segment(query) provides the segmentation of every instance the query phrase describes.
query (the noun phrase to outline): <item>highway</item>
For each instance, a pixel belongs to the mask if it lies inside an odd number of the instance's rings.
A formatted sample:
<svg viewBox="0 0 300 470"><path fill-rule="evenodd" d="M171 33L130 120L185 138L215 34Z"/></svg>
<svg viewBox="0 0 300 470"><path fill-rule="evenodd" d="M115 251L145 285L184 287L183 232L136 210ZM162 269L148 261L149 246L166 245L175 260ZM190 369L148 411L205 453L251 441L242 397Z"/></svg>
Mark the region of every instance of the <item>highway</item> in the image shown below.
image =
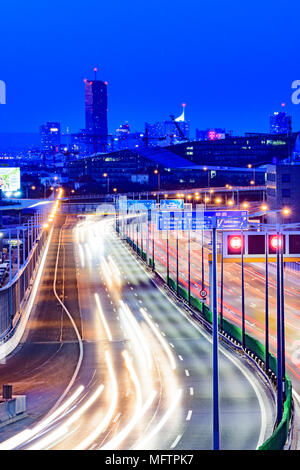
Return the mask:
<svg viewBox="0 0 300 470"><path fill-rule="evenodd" d="M13 383L15 393L26 393L28 398L28 418L0 430L0 449L212 449L212 347L209 335L154 283L150 275L115 233L112 219L96 216L78 217L72 216L65 219L61 216L56 223L47 263L33 311L21 344L0 367L1 382ZM220 416L222 449L255 449L271 434L274 422L274 408L271 394L246 360L233 354L225 345L220 346Z"/></svg>
<svg viewBox="0 0 300 470"><path fill-rule="evenodd" d="M299 352L300 340L299 314L300 308L300 273L285 268L285 323L287 371L293 382L294 389L300 394L300 356ZM246 331L264 343L265 333L265 268L264 263L247 263L244 268L245 278L245 299L246 321ZM241 263L224 263L224 317L241 327ZM270 350L276 354L276 265L269 263L269 304ZM191 272L192 292L198 296L202 285L202 277L201 240L193 238L191 245ZM188 278L187 257L187 239L184 234L180 234L179 245L179 279L182 286L187 287ZM160 239L155 241L156 262L157 269L161 274L166 275L166 240ZM169 245L170 275L176 281L176 240L170 236ZM210 241L210 234L206 232L204 248L205 288L209 293L209 269L207 255L211 248L207 245ZM220 265L218 267L219 303L220 301ZM207 301L209 306L209 295Z"/></svg>

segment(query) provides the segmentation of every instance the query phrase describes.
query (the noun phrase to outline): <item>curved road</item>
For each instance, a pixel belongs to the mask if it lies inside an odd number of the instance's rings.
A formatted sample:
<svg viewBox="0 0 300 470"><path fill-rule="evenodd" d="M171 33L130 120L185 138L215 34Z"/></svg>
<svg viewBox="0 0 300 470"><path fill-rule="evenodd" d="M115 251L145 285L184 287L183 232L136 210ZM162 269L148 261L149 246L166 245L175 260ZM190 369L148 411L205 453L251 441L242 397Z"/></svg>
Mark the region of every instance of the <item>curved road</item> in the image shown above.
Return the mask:
<svg viewBox="0 0 300 470"><path fill-rule="evenodd" d="M28 393L29 417L0 431L1 448L56 449L210 449L212 445L212 395L211 344L209 336L154 284L151 278L128 249L115 235L111 219L90 216L86 218L69 217L64 223L60 222L55 230L48 261L35 307L33 311L22 343L0 368L1 381L14 383L16 393ZM274 419L272 398L268 390L245 359L236 357L225 346L220 347L220 395L221 449L255 449L271 433Z"/></svg>

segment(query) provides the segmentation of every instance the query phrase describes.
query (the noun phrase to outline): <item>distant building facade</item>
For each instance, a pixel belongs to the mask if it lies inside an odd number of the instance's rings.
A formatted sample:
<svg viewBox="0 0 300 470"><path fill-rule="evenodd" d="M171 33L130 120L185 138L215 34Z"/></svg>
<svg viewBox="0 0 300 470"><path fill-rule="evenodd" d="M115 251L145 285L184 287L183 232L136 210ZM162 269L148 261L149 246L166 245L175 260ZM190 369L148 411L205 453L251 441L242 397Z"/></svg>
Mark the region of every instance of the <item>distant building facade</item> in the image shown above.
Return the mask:
<svg viewBox="0 0 300 470"><path fill-rule="evenodd" d="M226 133L225 129L221 128L209 128L211 129L202 130L196 129L196 140L202 141L205 140L216 140L225 139Z"/></svg>
<svg viewBox="0 0 300 470"><path fill-rule="evenodd" d="M87 144L94 145L94 151L105 151L107 146L108 129L107 112L107 82L97 80L95 76L95 80L84 80L85 84L85 129Z"/></svg>
<svg viewBox="0 0 300 470"><path fill-rule="evenodd" d="M61 136L61 128L59 122L47 122L40 126L40 136L41 148L44 153L48 154L52 154L58 151L60 146Z"/></svg>
<svg viewBox="0 0 300 470"><path fill-rule="evenodd" d="M300 187L299 183L300 179L300 163L290 164L282 163L284 164L272 165L267 165L267 203L270 210L280 210L284 207L287 207L291 209L291 213L288 218L284 217L284 222L296 222L300 222ZM270 213L268 216L268 222L270 223L283 222L281 215L279 213L279 219L277 219L276 213Z"/></svg>
<svg viewBox="0 0 300 470"><path fill-rule="evenodd" d="M185 103L183 106L182 114L178 117L171 120L167 120L159 122L151 123L145 122L145 128L146 146L161 146L170 145L181 141L185 139L189 141L190 131L190 122L185 119Z"/></svg>
<svg viewBox="0 0 300 470"><path fill-rule="evenodd" d="M298 138L298 133L292 133L289 139L289 135L277 135L261 133L246 133L245 136L231 136L226 134L225 139L194 141L180 143L166 147L171 151L185 158L187 158L196 164L208 165L212 164L217 165L246 167L250 164L255 166L267 164L274 164L288 158L291 152L294 152Z"/></svg>
<svg viewBox="0 0 300 470"><path fill-rule="evenodd" d="M270 133L273 134L287 134L292 131L291 130L291 116L288 115L284 112L274 112L270 117Z"/></svg>

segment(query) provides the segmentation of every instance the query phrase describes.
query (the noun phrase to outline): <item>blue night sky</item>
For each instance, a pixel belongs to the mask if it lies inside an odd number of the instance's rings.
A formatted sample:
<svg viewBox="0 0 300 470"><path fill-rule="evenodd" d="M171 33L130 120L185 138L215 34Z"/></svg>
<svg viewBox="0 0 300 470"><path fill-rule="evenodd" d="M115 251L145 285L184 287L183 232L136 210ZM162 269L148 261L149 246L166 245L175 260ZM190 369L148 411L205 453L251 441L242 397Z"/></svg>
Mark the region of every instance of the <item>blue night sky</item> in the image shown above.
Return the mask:
<svg viewBox="0 0 300 470"><path fill-rule="evenodd" d="M268 115L280 108L281 102L286 102L286 110L293 115L293 129L300 130L300 107L291 103L291 82L300 78L299 58L300 44L299 22L300 0L279 1L275 0L228 1L176 0L127 1L75 0L14 1L1 2L1 41L0 78L7 83L7 105L0 105L0 132L37 132L40 124L48 120L60 120L64 130L68 125L73 133L84 126L84 78L93 78L93 67L99 67L98 77L108 81L109 105L109 128L110 132L127 120L133 130L143 129L145 120L151 122L170 118L169 114L180 114L182 101L187 103L186 114L193 128L224 127L238 134L247 131L268 131Z"/></svg>

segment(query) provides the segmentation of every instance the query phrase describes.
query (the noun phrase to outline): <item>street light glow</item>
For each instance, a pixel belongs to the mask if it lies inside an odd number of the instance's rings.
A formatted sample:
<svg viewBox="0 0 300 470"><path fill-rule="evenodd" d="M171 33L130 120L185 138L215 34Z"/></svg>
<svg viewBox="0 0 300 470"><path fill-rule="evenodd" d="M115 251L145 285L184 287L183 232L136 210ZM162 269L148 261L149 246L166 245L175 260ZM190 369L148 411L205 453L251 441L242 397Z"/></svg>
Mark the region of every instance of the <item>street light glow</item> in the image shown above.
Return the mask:
<svg viewBox="0 0 300 470"><path fill-rule="evenodd" d="M287 207L286 207L282 209L282 213L285 217L286 216L291 214L291 209Z"/></svg>

